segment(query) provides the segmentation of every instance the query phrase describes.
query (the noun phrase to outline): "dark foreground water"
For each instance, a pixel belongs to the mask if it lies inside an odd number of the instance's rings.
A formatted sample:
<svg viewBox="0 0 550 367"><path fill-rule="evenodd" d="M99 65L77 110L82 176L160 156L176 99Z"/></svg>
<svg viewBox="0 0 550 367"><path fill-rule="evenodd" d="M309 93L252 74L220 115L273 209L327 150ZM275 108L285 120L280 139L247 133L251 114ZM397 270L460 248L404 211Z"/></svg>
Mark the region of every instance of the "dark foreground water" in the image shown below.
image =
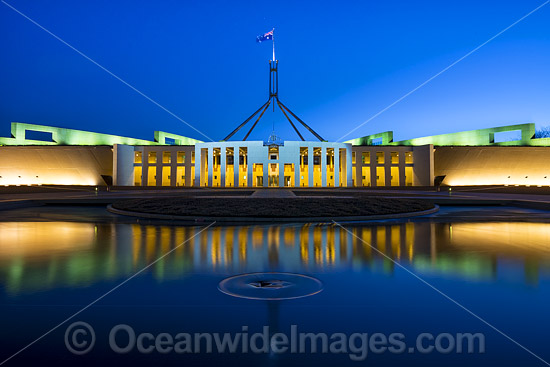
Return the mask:
<svg viewBox="0 0 550 367"><path fill-rule="evenodd" d="M550 361L550 213L509 208L448 208L431 217L339 227L335 224L219 227L187 227L138 222L134 219L116 217L99 208L42 208L11 211L0 215L0 362L42 337L4 365L62 365L301 366L489 366L542 366L546 365L528 351ZM245 293L246 299L220 292L218 283L234 275L272 271L285 274L253 275L230 286L236 294ZM274 300L249 299L305 295L309 297ZM285 273L306 275L297 280ZM78 311L76 316L50 331Z"/></svg>

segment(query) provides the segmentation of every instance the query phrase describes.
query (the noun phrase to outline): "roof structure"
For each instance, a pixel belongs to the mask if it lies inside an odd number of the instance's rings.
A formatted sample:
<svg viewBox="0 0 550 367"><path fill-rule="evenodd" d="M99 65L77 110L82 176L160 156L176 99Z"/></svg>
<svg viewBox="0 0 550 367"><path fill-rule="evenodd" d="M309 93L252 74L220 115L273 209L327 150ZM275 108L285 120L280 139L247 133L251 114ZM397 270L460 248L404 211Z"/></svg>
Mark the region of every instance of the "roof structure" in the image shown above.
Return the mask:
<svg viewBox="0 0 550 367"><path fill-rule="evenodd" d="M41 125L16 122L12 122L11 127L11 138L4 138L0 137L0 145L112 145L116 144L135 145L194 145L197 143L202 143L202 141L187 137L170 133L159 131L154 131L154 141L145 140L100 133ZM27 132L38 132L43 133L47 136L51 135L50 140L39 140L27 139Z"/></svg>

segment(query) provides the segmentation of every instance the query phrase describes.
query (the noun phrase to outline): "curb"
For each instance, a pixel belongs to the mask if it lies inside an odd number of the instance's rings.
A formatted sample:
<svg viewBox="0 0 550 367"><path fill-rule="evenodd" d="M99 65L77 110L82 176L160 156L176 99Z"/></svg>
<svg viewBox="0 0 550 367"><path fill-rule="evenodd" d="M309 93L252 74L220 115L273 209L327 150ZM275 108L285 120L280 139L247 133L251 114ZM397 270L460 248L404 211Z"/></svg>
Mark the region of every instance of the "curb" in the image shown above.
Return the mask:
<svg viewBox="0 0 550 367"><path fill-rule="evenodd" d="M195 223L216 222L221 222L225 224L260 223L297 223L320 222L328 222L337 221L348 222L405 218L410 217L421 216L435 213L439 210L439 206L434 204L434 208L422 211L382 215L364 216L327 217L303 217L283 218L277 217L271 218L267 217L263 218L255 217L220 217L198 216L184 216L161 214L147 213L123 210L114 208L109 204L106 209L112 213L120 215L145 218L170 220L191 222Z"/></svg>
<svg viewBox="0 0 550 367"><path fill-rule="evenodd" d="M22 208L26 208L33 207L42 206L43 204L34 200L30 200L26 199L28 200L21 200L13 201L1 202L0 205L0 211L17 209Z"/></svg>

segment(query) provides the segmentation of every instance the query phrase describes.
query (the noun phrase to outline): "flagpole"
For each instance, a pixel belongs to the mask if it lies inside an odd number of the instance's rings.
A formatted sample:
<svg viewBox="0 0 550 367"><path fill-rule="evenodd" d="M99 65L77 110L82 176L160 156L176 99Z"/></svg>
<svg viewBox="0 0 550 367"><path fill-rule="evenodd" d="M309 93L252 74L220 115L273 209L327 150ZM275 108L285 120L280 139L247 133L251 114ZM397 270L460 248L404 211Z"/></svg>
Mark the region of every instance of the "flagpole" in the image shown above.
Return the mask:
<svg viewBox="0 0 550 367"><path fill-rule="evenodd" d="M275 39L274 34L274 27L272 30L273 34L272 38L273 52L273 62L275 62L275 52L274 37Z"/></svg>
<svg viewBox="0 0 550 367"><path fill-rule="evenodd" d="M274 27L271 31L272 35L271 38L271 42L273 45L273 67L275 67L275 74L277 71L277 66L275 63L275 29ZM273 121L273 131L275 131L275 121ZM273 112L275 112L275 103L273 103ZM275 80L273 80L273 84L275 85ZM276 88L278 89L279 88L275 86L275 88Z"/></svg>

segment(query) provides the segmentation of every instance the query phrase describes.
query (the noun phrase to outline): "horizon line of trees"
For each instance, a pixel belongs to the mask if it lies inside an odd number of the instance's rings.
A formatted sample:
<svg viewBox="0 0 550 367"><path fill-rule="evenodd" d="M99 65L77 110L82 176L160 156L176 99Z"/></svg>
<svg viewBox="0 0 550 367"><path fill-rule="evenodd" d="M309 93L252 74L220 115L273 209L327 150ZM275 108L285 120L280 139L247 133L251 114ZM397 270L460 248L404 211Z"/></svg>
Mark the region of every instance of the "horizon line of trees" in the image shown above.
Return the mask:
<svg viewBox="0 0 550 367"><path fill-rule="evenodd" d="M550 138L550 126L543 126L541 127L535 131L535 135L534 138Z"/></svg>

